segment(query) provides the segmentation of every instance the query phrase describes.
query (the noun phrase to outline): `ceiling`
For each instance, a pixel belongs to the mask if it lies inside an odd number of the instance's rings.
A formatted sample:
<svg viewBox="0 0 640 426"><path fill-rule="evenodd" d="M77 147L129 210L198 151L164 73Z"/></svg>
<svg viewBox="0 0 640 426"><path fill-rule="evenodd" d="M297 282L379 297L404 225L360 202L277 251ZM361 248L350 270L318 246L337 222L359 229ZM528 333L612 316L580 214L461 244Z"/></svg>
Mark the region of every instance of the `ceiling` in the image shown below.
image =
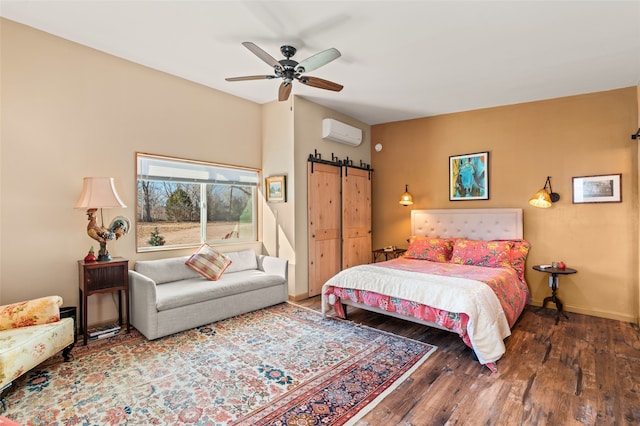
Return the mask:
<svg viewBox="0 0 640 426"><path fill-rule="evenodd" d="M271 68L240 43L252 41L277 59L281 59L280 46L288 43L299 49L293 59L299 61L333 46L342 53L342 57L308 74L345 85L340 93L294 83L293 93L367 123L374 124L640 85L640 1L260 1L72 1L0 0L0 15L80 44L262 104L276 100L280 80L226 82L225 77L273 73Z"/></svg>

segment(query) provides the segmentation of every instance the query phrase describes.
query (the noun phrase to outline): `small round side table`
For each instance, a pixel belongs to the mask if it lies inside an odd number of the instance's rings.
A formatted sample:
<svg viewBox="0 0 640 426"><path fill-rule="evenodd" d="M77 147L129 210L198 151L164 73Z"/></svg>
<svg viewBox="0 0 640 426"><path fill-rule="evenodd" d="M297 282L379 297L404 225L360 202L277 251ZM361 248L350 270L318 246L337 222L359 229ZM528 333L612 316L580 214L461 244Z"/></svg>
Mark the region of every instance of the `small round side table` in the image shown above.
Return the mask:
<svg viewBox="0 0 640 426"><path fill-rule="evenodd" d="M536 265L531 268L537 271L551 274L551 281L552 295L545 298L542 305L540 309L545 308L548 302L553 302L556 306L558 313L556 320L556 325L558 322L561 313L566 319L569 319L567 315L563 312L563 305L561 301L557 296L558 278L559 275L567 275L577 273L578 271L574 269L565 267L564 269L551 267L552 266L543 267L543 265Z"/></svg>

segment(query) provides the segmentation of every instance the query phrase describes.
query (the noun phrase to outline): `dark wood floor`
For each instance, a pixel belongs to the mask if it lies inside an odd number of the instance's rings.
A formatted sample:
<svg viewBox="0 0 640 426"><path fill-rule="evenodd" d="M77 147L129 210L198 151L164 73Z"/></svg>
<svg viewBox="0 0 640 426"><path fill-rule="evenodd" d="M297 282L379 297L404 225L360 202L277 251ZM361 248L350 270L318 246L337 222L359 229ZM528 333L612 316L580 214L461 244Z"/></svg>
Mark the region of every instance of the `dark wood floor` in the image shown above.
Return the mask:
<svg viewBox="0 0 640 426"><path fill-rule="evenodd" d="M454 334L354 308L349 308L349 320L439 346L436 352L403 383L360 421L358 425L557 425L640 425L640 329L634 324L571 313L556 324L556 310L527 307L506 342L507 352L498 363L498 372L494 373L470 358L470 349ZM319 311L321 307L320 297L315 297L296 303Z"/></svg>

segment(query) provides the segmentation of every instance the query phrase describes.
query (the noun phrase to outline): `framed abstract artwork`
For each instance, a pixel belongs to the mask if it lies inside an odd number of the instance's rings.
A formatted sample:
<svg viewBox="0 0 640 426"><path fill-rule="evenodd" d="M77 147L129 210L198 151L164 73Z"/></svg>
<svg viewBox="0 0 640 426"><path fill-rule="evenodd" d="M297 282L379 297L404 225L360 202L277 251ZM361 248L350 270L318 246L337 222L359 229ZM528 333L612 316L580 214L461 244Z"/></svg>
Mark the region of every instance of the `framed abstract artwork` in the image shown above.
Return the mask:
<svg viewBox="0 0 640 426"><path fill-rule="evenodd" d="M286 202L286 175L281 175L279 176L274 176L266 178L266 196L267 202Z"/></svg>
<svg viewBox="0 0 640 426"><path fill-rule="evenodd" d="M610 175L601 175L573 177L573 203L601 203L622 202L621 185L621 174L614 174Z"/></svg>
<svg viewBox="0 0 640 426"><path fill-rule="evenodd" d="M479 152L470 154L458 155L449 157L449 197L450 201L480 200L485 200L489 199L489 152Z"/></svg>

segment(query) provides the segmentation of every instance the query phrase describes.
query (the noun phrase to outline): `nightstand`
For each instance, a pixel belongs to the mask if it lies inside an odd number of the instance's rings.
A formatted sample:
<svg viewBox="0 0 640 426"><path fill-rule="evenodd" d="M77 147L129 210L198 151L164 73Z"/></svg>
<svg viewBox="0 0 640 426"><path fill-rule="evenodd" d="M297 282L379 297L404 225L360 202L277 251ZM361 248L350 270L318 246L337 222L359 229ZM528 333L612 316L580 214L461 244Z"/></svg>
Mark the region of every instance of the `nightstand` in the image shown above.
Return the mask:
<svg viewBox="0 0 640 426"><path fill-rule="evenodd" d="M540 309L545 308L548 302L553 302L556 306L558 313L556 320L556 325L558 322L561 313L566 319L569 319L567 315L563 312L563 305L559 298L558 298L556 294L558 286L558 275L567 275L577 273L577 270L570 268L563 268L565 269L550 267L552 266L544 267L541 265L536 265L531 268L537 271L551 274L550 280L550 284L552 289L552 295L545 298L542 305Z"/></svg>
<svg viewBox="0 0 640 426"><path fill-rule="evenodd" d="M87 321L87 297L93 294L118 292L118 317L119 325L123 326L123 313L122 294L124 292L126 321L126 327L127 333L130 331L129 310L128 260L121 258L114 258L110 261L90 262L78 261L80 278L79 293L80 323L80 329L83 336L84 345L87 345L88 338Z"/></svg>
<svg viewBox="0 0 640 426"><path fill-rule="evenodd" d="M395 248L394 250L376 249L372 251L372 263L375 263L378 259L380 257L384 256L384 260L394 259L400 256L406 252L406 249Z"/></svg>

